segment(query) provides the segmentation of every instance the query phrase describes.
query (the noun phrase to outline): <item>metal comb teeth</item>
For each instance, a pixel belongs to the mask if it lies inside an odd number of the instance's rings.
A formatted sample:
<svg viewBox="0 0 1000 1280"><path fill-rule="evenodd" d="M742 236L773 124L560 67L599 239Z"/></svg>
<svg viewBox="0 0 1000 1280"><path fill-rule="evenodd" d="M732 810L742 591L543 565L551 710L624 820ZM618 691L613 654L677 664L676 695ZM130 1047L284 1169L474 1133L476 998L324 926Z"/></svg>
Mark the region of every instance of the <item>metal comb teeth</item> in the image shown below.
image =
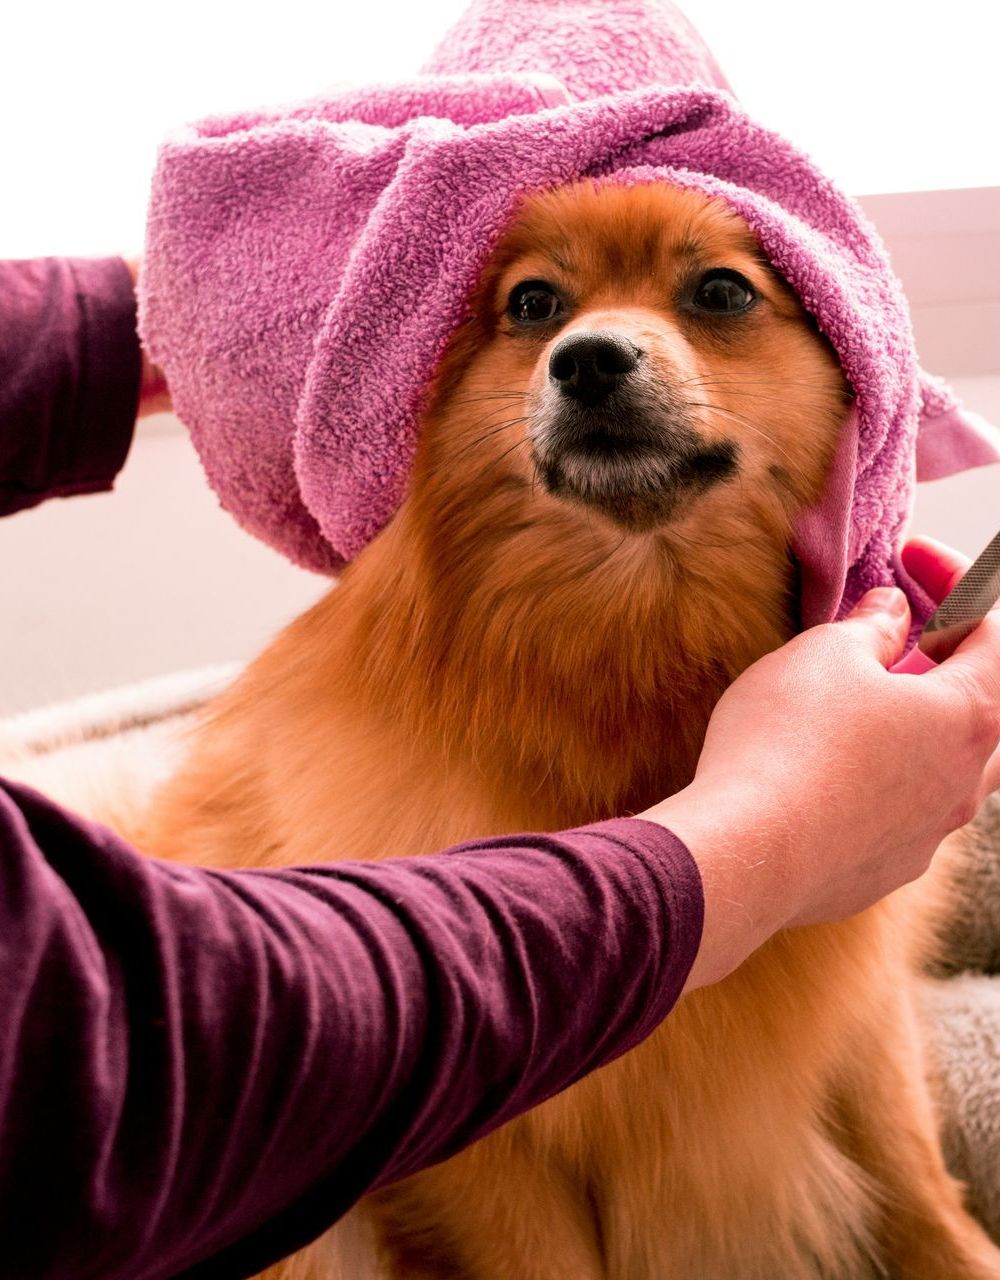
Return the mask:
<svg viewBox="0 0 1000 1280"><path fill-rule="evenodd" d="M935 661L942 661L972 631L1000 599L1000 533L998 533L971 566L930 618L919 641L919 647Z"/></svg>

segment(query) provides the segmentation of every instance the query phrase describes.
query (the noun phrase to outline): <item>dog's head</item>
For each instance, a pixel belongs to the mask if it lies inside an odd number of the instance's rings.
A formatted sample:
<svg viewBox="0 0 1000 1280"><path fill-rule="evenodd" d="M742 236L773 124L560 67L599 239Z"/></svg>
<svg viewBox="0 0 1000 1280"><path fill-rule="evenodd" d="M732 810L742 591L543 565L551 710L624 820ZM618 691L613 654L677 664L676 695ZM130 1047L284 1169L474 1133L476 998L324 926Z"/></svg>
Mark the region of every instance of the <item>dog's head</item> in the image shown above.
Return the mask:
<svg viewBox="0 0 1000 1280"><path fill-rule="evenodd" d="M713 531L740 539L768 526L789 526L796 512L819 496L849 395L836 358L798 299L767 260L747 225L720 200L662 184L626 187L583 183L530 198L496 252L442 368L429 424L430 454L464 484L479 475L490 488L524 485L538 502L572 504L581 518L597 516L623 532L676 542Z"/></svg>
<svg viewBox="0 0 1000 1280"><path fill-rule="evenodd" d="M396 619L407 660L378 661L378 645L367 644L365 678L374 689L396 680L434 692L433 710L449 740L470 731L485 759L511 753L511 777L537 776L567 803L550 816L616 812L642 805L691 779L711 707L738 672L787 638L797 623L791 550L797 512L820 496L849 397L836 357L790 288L770 266L746 225L721 202L675 187L580 184L531 198L486 266L464 323L452 339L425 410L410 490L397 518L356 565L387 599L407 602Z"/></svg>

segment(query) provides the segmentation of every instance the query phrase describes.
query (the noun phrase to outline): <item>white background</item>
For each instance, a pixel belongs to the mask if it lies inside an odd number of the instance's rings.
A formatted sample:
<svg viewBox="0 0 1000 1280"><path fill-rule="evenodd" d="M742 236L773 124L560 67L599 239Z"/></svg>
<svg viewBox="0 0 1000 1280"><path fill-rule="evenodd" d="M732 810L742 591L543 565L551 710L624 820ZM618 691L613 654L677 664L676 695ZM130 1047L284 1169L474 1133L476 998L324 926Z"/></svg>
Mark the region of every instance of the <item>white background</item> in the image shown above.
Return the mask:
<svg viewBox="0 0 1000 1280"><path fill-rule="evenodd" d="M415 72L465 4L465 0L371 0L364 4L309 0L176 0L165 6L129 0L66 3L36 0L6 6L3 23L4 68L0 80L0 256L130 251L140 247L147 185L158 139L176 123L208 113L309 96L337 82L403 78ZM829 175L854 194L1000 184L997 92L998 28L996 0L835 0L688 0L682 7L704 35L748 110L811 153Z"/></svg>

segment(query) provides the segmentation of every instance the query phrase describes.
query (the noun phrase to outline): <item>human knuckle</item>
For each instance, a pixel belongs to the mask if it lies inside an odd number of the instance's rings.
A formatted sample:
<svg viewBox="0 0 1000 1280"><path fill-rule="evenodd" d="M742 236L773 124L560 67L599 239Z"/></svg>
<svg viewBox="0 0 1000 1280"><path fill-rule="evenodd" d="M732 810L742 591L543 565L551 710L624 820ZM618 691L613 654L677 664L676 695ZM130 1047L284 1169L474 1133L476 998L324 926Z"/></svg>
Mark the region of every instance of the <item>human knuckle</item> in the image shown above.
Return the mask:
<svg viewBox="0 0 1000 1280"><path fill-rule="evenodd" d="M872 617L871 623L878 635L880 641L887 644L892 642L896 639L897 629L888 615L879 613Z"/></svg>
<svg viewBox="0 0 1000 1280"><path fill-rule="evenodd" d="M981 672L962 668L957 672L953 681L953 688L958 700L959 722L968 740L973 744L986 746L995 741L1000 724L1000 704L991 680L984 680Z"/></svg>
<svg viewBox="0 0 1000 1280"><path fill-rule="evenodd" d="M954 831L967 825L976 817L979 807L979 801L978 794L967 792L955 795L951 808L946 816L946 832Z"/></svg>
<svg viewBox="0 0 1000 1280"><path fill-rule="evenodd" d="M988 753L993 751L1000 740L1000 709L993 698L981 696L975 703L971 719L970 729L973 741L980 750Z"/></svg>

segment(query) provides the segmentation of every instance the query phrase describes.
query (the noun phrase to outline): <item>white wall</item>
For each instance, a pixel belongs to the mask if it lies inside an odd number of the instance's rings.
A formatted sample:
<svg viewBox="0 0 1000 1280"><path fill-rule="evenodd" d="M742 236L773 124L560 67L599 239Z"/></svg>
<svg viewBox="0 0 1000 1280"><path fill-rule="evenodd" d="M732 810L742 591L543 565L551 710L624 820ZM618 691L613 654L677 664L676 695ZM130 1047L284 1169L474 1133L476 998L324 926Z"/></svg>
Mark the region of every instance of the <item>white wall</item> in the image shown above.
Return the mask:
<svg viewBox="0 0 1000 1280"><path fill-rule="evenodd" d="M0 87L0 257L132 251L141 245L146 193L158 138L180 121L223 110L308 96L339 82L402 78L415 72L467 0L370 0L366 5L310 0L174 0L168 7L129 0L33 0L5 6L2 33L4 55ZM996 144L996 4L982 0L951 0L946 7L924 0L839 0L833 5L801 0L687 0L681 5L704 34L748 110L811 153L830 175L854 194L1000 185L1000 148Z"/></svg>
<svg viewBox="0 0 1000 1280"><path fill-rule="evenodd" d="M912 528L912 532L932 535L952 545L970 556L977 555L1000 530L1000 465L982 468L947 479L918 485ZM968 408L976 409L995 424L1000 424L1000 373L990 376L952 379L952 384L959 392Z"/></svg>
<svg viewBox="0 0 1000 1280"><path fill-rule="evenodd" d="M218 506L185 433L176 418L164 416L145 421L114 492L56 501L0 521L0 715L162 673L253 655L280 626L303 610L326 586L325 581L298 569L242 531Z"/></svg>

